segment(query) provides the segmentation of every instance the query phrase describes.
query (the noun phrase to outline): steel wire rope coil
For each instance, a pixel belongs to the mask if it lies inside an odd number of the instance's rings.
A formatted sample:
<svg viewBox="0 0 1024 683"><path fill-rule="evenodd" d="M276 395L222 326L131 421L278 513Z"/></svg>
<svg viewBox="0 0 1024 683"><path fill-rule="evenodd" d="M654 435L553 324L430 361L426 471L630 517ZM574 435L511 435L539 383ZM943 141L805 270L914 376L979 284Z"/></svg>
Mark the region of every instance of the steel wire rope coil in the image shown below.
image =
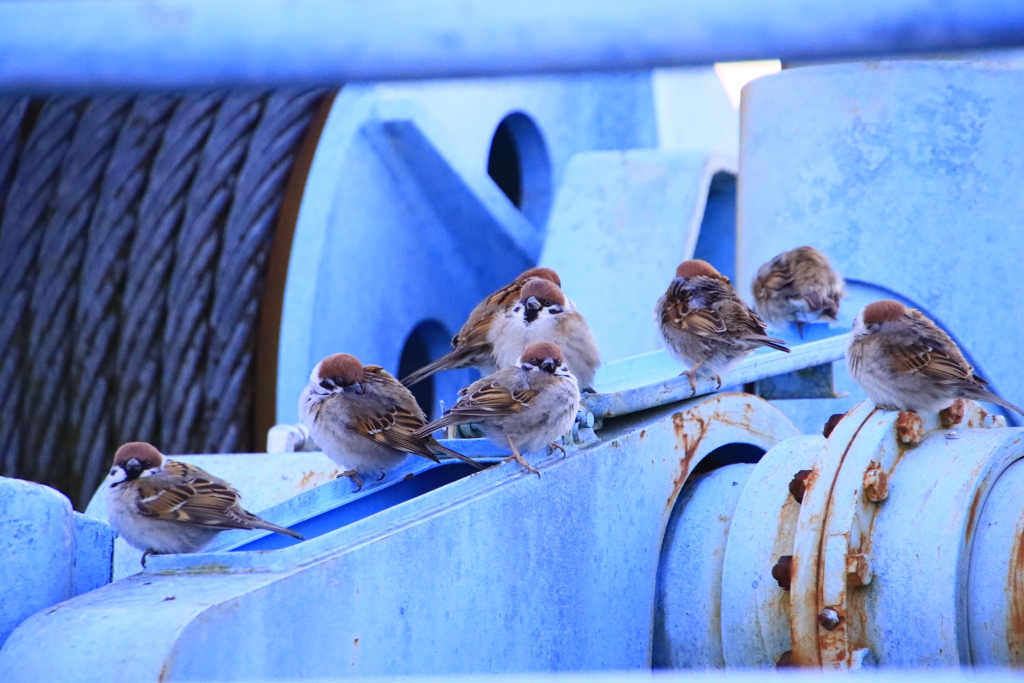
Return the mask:
<svg viewBox="0 0 1024 683"><path fill-rule="evenodd" d="M222 103L203 151L186 206L185 218L176 240L174 262L167 299L168 313L163 342L164 346L159 398L162 416L160 442L167 453L201 452L205 439L203 424L203 374L205 370L214 279L222 232L230 209L238 176L269 93L265 92L231 94Z"/></svg>
<svg viewBox="0 0 1024 683"><path fill-rule="evenodd" d="M116 446L113 431L113 412L118 370L115 365L122 295L131 243L137 229L137 212L148 181L149 171L179 97L168 95L145 95L137 98L125 124L119 133L103 184L98 207L90 224L85 259L83 265L75 327L74 372L76 393L65 452L74 453L71 485L78 501L86 501L98 483L100 472Z"/></svg>
<svg viewBox="0 0 1024 683"><path fill-rule="evenodd" d="M26 96L22 98L0 98L0 222L2 222L4 207L17 165L17 160L21 150L23 133L26 124L31 125L27 120L26 116L30 101Z"/></svg>
<svg viewBox="0 0 1024 683"><path fill-rule="evenodd" d="M0 302L4 308L0 320L0 452L5 473L20 473L28 456L23 447L23 428L19 416L26 371L28 332L27 316L29 299L36 275L36 260L45 225L53 209L62 164L87 101L81 98L56 97L45 102L17 160L17 167L7 195L0 231Z"/></svg>
<svg viewBox="0 0 1024 683"><path fill-rule="evenodd" d="M220 92L186 96L172 116L150 173L150 181L139 209L138 232L132 244L122 305L122 325L117 354L117 365L120 376L115 412L117 443L135 440L151 441L163 449L160 437L161 415L159 385L170 279L174 261L176 239L184 219L186 202L198 168L200 155L206 143L224 95Z"/></svg>
<svg viewBox="0 0 1024 683"><path fill-rule="evenodd" d="M43 231L37 262L37 273L29 305L29 353L32 362L26 366L28 378L22 402L21 420L27 432L22 449L33 458L32 467L22 467L24 476L52 484L61 484L61 474L53 467L69 411L70 357L74 339L72 328L78 296L78 280L85 251L87 229L100 195L100 186L118 134L131 107L131 99L123 96L94 98L85 109L63 162L52 216L38 228Z"/></svg>
<svg viewBox="0 0 1024 683"><path fill-rule="evenodd" d="M320 89L282 89L274 92L268 99L260 122L253 135L235 192L235 198L227 218L214 286L205 378L204 419L206 430L204 452L228 452L251 449L254 373L255 331L265 282L267 261L282 195L298 148L326 90Z"/></svg>

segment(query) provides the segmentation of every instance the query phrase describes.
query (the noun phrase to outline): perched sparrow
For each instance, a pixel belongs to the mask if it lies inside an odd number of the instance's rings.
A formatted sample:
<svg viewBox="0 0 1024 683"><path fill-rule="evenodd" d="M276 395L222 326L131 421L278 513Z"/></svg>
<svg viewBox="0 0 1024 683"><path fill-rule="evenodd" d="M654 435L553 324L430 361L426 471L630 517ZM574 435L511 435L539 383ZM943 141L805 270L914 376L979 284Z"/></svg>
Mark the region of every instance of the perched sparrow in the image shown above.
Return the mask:
<svg viewBox="0 0 1024 683"><path fill-rule="evenodd" d="M109 522L130 545L143 551L142 564L150 554L192 553L203 549L219 531L233 529L265 529L303 540L303 535L268 522L242 508L239 502L241 494L228 483L195 466L164 458L163 454L149 443L131 442L121 446L115 453L113 466L107 478L106 498Z"/></svg>
<svg viewBox="0 0 1024 683"><path fill-rule="evenodd" d="M691 366L691 370L681 373L689 378L692 388L696 390L696 377L716 377L721 386L721 376L759 346L769 346L781 351L790 352L783 341L766 335L766 328L762 319L737 296L729 280L708 263L701 260L688 260L679 265L674 279L656 305L655 318L669 351L674 357Z"/></svg>
<svg viewBox="0 0 1024 683"><path fill-rule="evenodd" d="M465 456L442 446L433 437L416 435L427 420L410 391L379 366L364 365L350 354L335 354L324 359L314 367L308 384L299 400L299 414L314 440L333 461L347 469L339 476L349 476L361 488L363 474L382 476L403 462L410 453L438 462L436 454L446 454L478 468L482 466Z"/></svg>
<svg viewBox="0 0 1024 683"><path fill-rule="evenodd" d="M920 412L936 411L946 408L960 397L994 403L1024 415L1024 411L986 389L986 382L975 374L953 340L918 310L909 308L894 300L883 300L869 304L858 315L853 326L847 354L847 364L850 373L879 409Z"/></svg>
<svg viewBox="0 0 1024 683"><path fill-rule="evenodd" d="M566 365L584 391L591 391L596 369L601 363L600 354L588 325L582 315L570 305L561 289L547 280L533 279L524 285L519 295L519 301L501 320L495 322L493 344L495 365L499 368L515 365L529 345L548 341L557 344L563 352Z"/></svg>
<svg viewBox="0 0 1024 683"><path fill-rule="evenodd" d="M561 283L557 273L549 268L537 267L525 271L509 284L489 295L472 310L467 320L452 340L453 351L406 376L401 382L407 386L412 386L439 371L469 367L478 367L484 372L491 372L495 368L492 347L492 323L506 314L518 301L520 292L525 283L534 278L546 280L560 287Z"/></svg>
<svg viewBox="0 0 1024 683"><path fill-rule="evenodd" d="M579 406L580 394L576 379L570 372L556 343L546 342L531 345L523 353L516 366L503 368L461 390L460 400L439 419L423 427L417 434L426 436L435 430L452 425L471 423L479 425L490 440L500 446L510 445L513 455L505 461L514 459L531 472L539 474L522 456L521 451L530 453L546 445L564 450L555 440L571 431Z"/></svg>
<svg viewBox="0 0 1024 683"><path fill-rule="evenodd" d="M761 266L751 286L757 311L770 325L779 328L792 321L801 333L803 324L809 323L833 321L837 319L841 298L845 297L845 282L833 269L827 257L819 250L810 246L803 246L780 254Z"/></svg>

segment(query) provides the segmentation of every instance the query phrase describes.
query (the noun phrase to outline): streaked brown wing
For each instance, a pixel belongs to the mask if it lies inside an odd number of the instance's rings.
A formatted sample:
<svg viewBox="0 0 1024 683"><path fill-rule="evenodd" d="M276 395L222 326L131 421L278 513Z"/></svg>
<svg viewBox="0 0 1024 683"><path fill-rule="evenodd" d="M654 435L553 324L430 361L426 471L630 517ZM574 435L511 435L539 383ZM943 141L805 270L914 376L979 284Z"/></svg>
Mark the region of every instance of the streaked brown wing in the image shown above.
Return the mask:
<svg viewBox="0 0 1024 683"><path fill-rule="evenodd" d="M919 372L936 381L945 384L960 384L973 381L971 367L958 354L954 356L944 351L936 345L924 340L892 348L893 368L898 372L909 374Z"/></svg>
<svg viewBox="0 0 1024 683"><path fill-rule="evenodd" d="M364 417L355 423L353 429L363 435L377 442L398 450L435 459L432 455L421 437L415 435L415 432L423 427L424 421L407 410L397 406L390 406L389 408L376 414Z"/></svg>
<svg viewBox="0 0 1024 683"><path fill-rule="evenodd" d="M470 418L482 418L512 414L521 411L537 394L536 390L524 389L513 391L494 383L489 383L480 387L457 402L449 412L454 415Z"/></svg>
<svg viewBox="0 0 1024 683"><path fill-rule="evenodd" d="M137 480L138 498L136 502L136 507L139 513L147 517L173 521L189 521L187 513L183 513L182 509L196 494L195 488L187 481L179 478L159 474L149 477L144 477Z"/></svg>

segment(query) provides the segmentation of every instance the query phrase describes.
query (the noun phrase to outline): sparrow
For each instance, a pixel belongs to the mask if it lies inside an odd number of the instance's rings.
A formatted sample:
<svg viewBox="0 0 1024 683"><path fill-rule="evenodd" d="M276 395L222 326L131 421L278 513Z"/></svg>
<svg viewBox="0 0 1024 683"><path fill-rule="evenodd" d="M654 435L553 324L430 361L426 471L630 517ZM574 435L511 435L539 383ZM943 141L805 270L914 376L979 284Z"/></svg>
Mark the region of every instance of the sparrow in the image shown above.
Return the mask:
<svg viewBox="0 0 1024 683"><path fill-rule="evenodd" d="M704 260L689 260L680 264L676 271L676 276L655 307L655 319L670 354L692 368L680 374L689 378L691 388L696 391L696 377L706 378L715 377L721 387L721 376L758 347L766 346L789 353L784 341L766 335L766 324L735 292L729 280Z"/></svg>
<svg viewBox="0 0 1024 683"><path fill-rule="evenodd" d="M478 425L492 442L501 447L508 445L514 454L504 461L515 460L532 473L540 473L522 457L522 452L532 453L546 445L564 451L556 440L571 431L579 408L580 394L577 380L570 371L557 344L549 342L531 344L523 353L515 366L502 368L461 390L459 400L440 418L420 429L417 435L427 435L446 426L472 423Z"/></svg>
<svg viewBox="0 0 1024 683"><path fill-rule="evenodd" d="M494 324L493 351L496 368L515 366L529 345L542 342L554 342L562 351L565 363L583 391L591 392L596 370L601 364L600 354L590 329L582 315L572 306L560 288L545 279L532 279L524 285L519 295L519 300L505 316Z"/></svg>
<svg viewBox="0 0 1024 683"><path fill-rule="evenodd" d="M518 301L521 289L529 280L537 278L549 281L557 287L561 286L560 278L554 270L542 267L527 269L510 283L489 295L472 310L468 318L451 342L453 350L440 358L413 372L402 380L403 385L412 386L439 371L469 367L477 367L486 373L495 370L492 346L492 327L494 321L504 316Z"/></svg>
<svg viewBox="0 0 1024 683"><path fill-rule="evenodd" d="M976 375L954 341L922 313L893 300L880 300L867 305L858 315L853 326L847 352L847 364L850 374L879 409L886 410L928 412L942 410L959 398L973 399L993 403L1024 415L1024 411L988 390L986 381Z"/></svg>
<svg viewBox="0 0 1024 683"><path fill-rule="evenodd" d="M757 311L763 319L776 328L784 327L788 323L794 323L801 335L803 324L836 321L841 300L845 295L845 283L841 276L834 271L828 258L819 250L810 246L802 246L778 255L760 267L751 287Z"/></svg>
<svg viewBox="0 0 1024 683"><path fill-rule="evenodd" d="M483 466L469 458L441 445L432 436L416 434L426 422L426 417L409 390L380 366L364 365L352 355L340 353L326 357L315 366L299 401L300 415L310 434L326 455L346 470L337 476L349 476L360 491L364 474L382 477L413 453L439 463L438 454L450 455L481 470Z"/></svg>
<svg viewBox="0 0 1024 683"><path fill-rule="evenodd" d="M157 448L146 442L130 442L121 446L115 453L112 467L107 478L105 494L109 521L119 535L135 548L144 551L142 562L144 568L148 555L191 553L201 550L221 531L232 529L264 529L302 540L301 534L266 521L242 508L239 502L241 494L227 482L195 466L165 458Z"/></svg>
<svg viewBox="0 0 1024 683"><path fill-rule="evenodd" d="M798 247L792 251L783 252L760 267L752 287L754 294L754 305L760 315L774 328L783 328L789 322L797 326L797 330L803 337L805 325L809 323L835 323L839 315L839 302L846 294L846 284L840 274L834 270L826 256L813 247Z"/></svg>

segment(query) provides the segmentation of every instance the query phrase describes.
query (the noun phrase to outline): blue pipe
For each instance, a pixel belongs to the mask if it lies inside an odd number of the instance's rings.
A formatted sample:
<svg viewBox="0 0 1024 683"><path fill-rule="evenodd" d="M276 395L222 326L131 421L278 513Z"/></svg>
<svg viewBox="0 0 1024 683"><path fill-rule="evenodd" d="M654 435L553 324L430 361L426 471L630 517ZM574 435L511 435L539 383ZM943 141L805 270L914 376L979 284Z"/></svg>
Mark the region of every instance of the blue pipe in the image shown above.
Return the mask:
<svg viewBox="0 0 1024 683"><path fill-rule="evenodd" d="M660 0L595 0L581 1L531 0L501 4L488 0L387 0L54 0L43 2L0 2L0 91L8 93L131 88L178 88L252 84L339 84L347 82L447 77L637 69L764 58L811 60L1007 47L1024 45L1024 4L1016 0L853 0L843 3L814 0L693 0L683 3Z"/></svg>

